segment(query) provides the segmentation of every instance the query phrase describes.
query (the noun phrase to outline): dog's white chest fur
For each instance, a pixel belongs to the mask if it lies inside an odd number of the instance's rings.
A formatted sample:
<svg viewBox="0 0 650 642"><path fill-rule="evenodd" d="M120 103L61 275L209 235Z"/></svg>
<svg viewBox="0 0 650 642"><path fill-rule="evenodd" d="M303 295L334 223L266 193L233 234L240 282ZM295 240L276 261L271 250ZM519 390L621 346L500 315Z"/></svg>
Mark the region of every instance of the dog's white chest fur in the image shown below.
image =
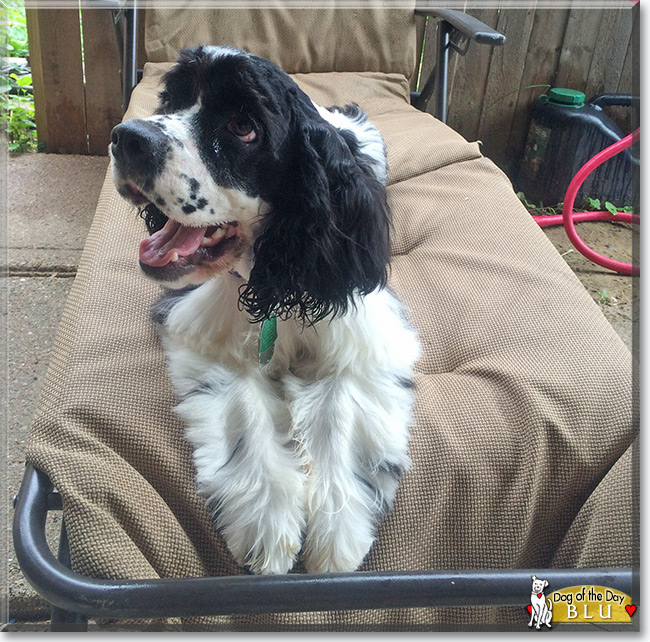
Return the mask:
<svg viewBox="0 0 650 642"><path fill-rule="evenodd" d="M182 296L174 294L159 304L162 343L168 358L171 378L180 402L175 410L185 423L187 437L193 446L198 486L212 510L217 524L237 562L259 573L285 573L292 567L301 549L306 569L312 572L350 571L359 567L373 542L378 519L391 507L400 477L409 464L407 449L412 402L412 368L420 350L414 332L405 322L399 301L384 289L361 298L346 315L305 327L291 319L279 322L273 360L263 368L258 363L259 324L251 324L237 305L239 281L224 275Z"/></svg>

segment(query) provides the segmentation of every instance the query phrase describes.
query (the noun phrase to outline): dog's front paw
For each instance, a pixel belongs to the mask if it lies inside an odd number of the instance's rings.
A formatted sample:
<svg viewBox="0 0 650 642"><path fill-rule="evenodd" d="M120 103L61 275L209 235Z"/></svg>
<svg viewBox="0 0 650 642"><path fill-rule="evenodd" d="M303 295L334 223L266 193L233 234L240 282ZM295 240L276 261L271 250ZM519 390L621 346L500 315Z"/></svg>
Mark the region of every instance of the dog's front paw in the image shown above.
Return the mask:
<svg viewBox="0 0 650 642"><path fill-rule="evenodd" d="M374 542L374 520L365 503L355 498L348 497L337 502L334 495L324 500L316 510L312 510L308 520L307 533L303 550L305 568L310 573L353 572L360 566Z"/></svg>
<svg viewBox="0 0 650 642"><path fill-rule="evenodd" d="M352 572L358 569L372 546L373 538L364 538L356 540L352 537L346 537L339 533L329 533L328 535L319 537L317 541L313 540L308 542L304 553L305 567L308 573L319 573Z"/></svg>
<svg viewBox="0 0 650 642"><path fill-rule="evenodd" d="M227 545L237 564L255 574L285 574L293 567L301 546L301 529L298 524L288 525L283 528L275 528L260 524L253 524L243 528L233 525L220 529Z"/></svg>
<svg viewBox="0 0 650 642"><path fill-rule="evenodd" d="M301 547L305 524L302 484L297 471L285 471L285 484L266 481L249 486L232 484L220 503L216 516L216 524L229 550L238 564L256 574L285 574L293 567Z"/></svg>

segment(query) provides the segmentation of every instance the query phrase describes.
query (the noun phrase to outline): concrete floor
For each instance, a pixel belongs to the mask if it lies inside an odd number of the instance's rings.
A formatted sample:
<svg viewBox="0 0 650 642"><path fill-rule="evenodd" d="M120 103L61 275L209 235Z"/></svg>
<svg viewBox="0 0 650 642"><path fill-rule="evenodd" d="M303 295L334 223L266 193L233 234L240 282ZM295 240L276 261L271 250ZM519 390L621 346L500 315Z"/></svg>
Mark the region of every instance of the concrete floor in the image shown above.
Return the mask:
<svg viewBox="0 0 650 642"><path fill-rule="evenodd" d="M4 250L9 279L5 279L3 315L6 324L7 376L6 391L8 406L5 444L7 459L6 487L3 496L2 526L6 539L7 578L1 577L3 587L8 587L9 621L33 621L49 618L49 608L25 580L16 562L11 541L12 498L18 491L25 464L24 453L27 433L39 399L48 364L57 325L72 283L108 165L108 158L100 157L29 154L7 159L7 236ZM60 514L54 513L48 529L51 540L55 541L60 525Z"/></svg>
<svg viewBox="0 0 650 642"><path fill-rule="evenodd" d="M7 459L6 487L3 495L5 510L0 511L0 526L6 538L5 547L8 563L7 577L0 576L1 585L8 588L9 618L16 623L5 626L5 630L46 630L45 625L37 623L49 617L49 608L26 582L16 562L11 541L12 499L18 490L23 471L25 443L45 375L59 318L71 286L108 164L106 157L70 156L31 154L7 159L7 239L3 245L9 278L5 280L3 314L6 325L8 377L6 388L8 413L7 436L5 440ZM588 275L591 280L587 288L598 301L598 291L609 289L609 293L625 289L631 301L632 281L602 271L597 286L593 282L594 268L569 258L579 277ZM603 310L628 346L632 347L632 326L633 308L632 304L624 314L620 305L615 311L611 305L603 305ZM551 239L563 253L566 241L561 231L548 232ZM56 516L49 528L50 538L55 541L59 525Z"/></svg>

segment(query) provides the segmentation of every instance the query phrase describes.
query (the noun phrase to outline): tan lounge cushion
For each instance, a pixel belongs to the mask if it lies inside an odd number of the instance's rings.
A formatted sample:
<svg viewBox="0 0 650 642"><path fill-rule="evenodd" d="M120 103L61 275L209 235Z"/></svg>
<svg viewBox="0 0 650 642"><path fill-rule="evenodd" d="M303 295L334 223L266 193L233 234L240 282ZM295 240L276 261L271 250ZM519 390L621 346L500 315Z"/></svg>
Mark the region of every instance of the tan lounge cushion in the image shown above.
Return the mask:
<svg viewBox="0 0 650 642"><path fill-rule="evenodd" d="M341 73L296 75L296 79L315 101L325 104L356 100L386 136L390 169L389 199L394 213L393 261L390 285L406 303L424 349L418 367L416 417L410 448L413 466L400 487L394 512L388 517L363 568L369 570L500 568L544 568L550 566L585 501L634 439L630 354L575 276L522 207L504 174L480 154L479 144L466 141L443 124L409 106L404 77ZM149 319L149 307L162 291L139 274L136 249L146 230L134 211L117 195L108 176L61 326L40 409L29 440L28 459L48 473L62 494L74 569L98 577L128 578L239 574L194 490L190 451L171 408L175 402L166 376L164 359ZM521 610L453 608L361 611L209 618L185 621L189 629L414 630L521 621ZM603 525L618 522L630 505L610 502L597 514L587 513L562 548L561 564L590 566L595 537L607 536ZM144 116L152 111L163 65L149 65L127 116ZM629 474L631 458L619 463L623 475ZM626 525L619 537L633 539ZM602 552L597 563L609 562ZM625 563L619 554L611 563Z"/></svg>
<svg viewBox="0 0 650 642"><path fill-rule="evenodd" d="M178 49L199 44L229 45L272 59L288 73L374 71L401 73L409 79L416 67L415 27L414 2L398 8L374 9L352 8L295 8L253 10L232 8L190 9L148 8L145 14L145 46L148 62L175 61ZM289 46L277 46L284 42Z"/></svg>

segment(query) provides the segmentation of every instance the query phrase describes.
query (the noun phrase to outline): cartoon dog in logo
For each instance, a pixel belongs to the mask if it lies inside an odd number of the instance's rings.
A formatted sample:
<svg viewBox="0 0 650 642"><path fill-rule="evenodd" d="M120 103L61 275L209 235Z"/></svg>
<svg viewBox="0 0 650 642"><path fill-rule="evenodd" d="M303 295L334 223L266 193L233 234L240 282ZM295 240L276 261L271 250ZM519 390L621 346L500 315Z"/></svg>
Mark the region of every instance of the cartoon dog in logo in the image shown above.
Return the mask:
<svg viewBox="0 0 650 642"><path fill-rule="evenodd" d="M548 585L548 581L536 578L533 574L532 578L531 609L530 608L531 618L527 626L532 627L535 621L535 628L540 629L541 624L546 624L547 628L551 628L552 610L552 603L550 599L546 599L544 593L544 588Z"/></svg>

